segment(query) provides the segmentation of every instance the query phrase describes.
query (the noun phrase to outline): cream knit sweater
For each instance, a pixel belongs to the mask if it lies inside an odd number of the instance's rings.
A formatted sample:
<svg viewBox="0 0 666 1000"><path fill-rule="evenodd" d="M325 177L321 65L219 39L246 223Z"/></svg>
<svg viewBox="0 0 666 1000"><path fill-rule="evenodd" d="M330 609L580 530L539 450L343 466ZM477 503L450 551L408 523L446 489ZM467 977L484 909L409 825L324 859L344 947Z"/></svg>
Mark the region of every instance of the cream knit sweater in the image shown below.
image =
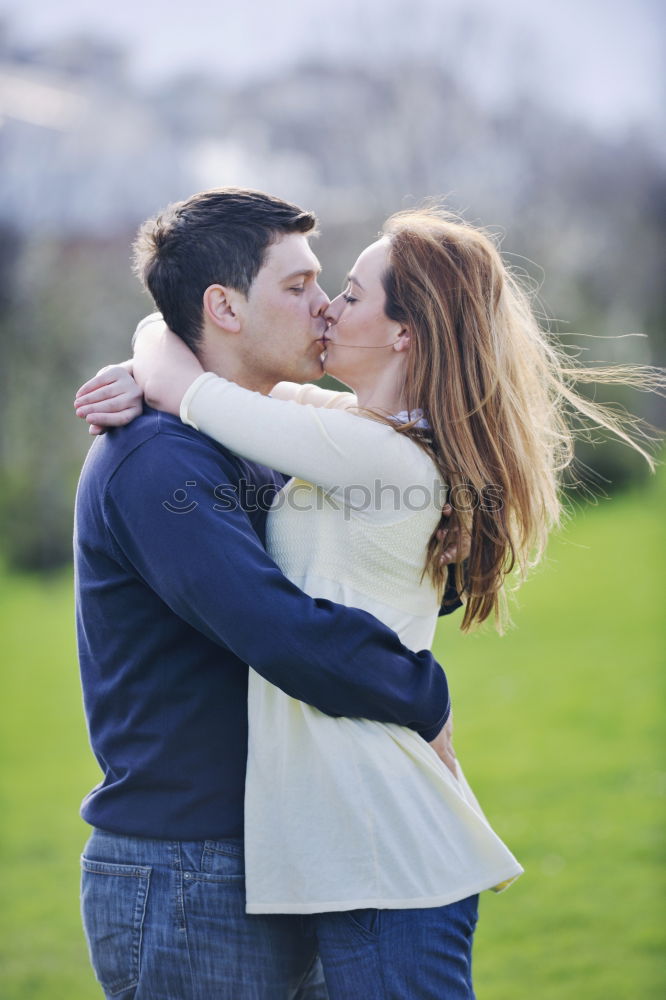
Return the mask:
<svg viewBox="0 0 666 1000"><path fill-rule="evenodd" d="M332 718L290 697L250 670L249 697L249 748L245 808L247 910L251 913L306 913L367 907L411 908L443 905L488 888L503 888L522 872L521 866L490 827L461 771L456 779L419 735L408 728L360 719ZM415 651L431 645L439 608L438 596L428 578L421 579L427 543L437 525L446 494L435 465L419 446L387 425L354 413L355 396L282 382L268 398L206 372L190 388L181 405L181 418L242 456L294 476L279 493L268 516L266 547L286 576L308 594L364 609L395 630L404 644Z"/></svg>

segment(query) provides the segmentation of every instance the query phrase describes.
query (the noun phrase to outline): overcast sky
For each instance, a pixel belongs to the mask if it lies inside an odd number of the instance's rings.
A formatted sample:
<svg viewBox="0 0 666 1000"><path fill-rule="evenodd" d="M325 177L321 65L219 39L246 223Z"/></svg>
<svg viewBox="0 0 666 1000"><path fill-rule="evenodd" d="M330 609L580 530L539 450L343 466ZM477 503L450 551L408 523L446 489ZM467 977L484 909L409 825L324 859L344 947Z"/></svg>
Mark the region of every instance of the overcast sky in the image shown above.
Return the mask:
<svg viewBox="0 0 666 1000"><path fill-rule="evenodd" d="M0 13L7 18L14 37L27 42L53 40L79 31L120 42L129 48L131 72L145 80L158 80L175 72L201 69L238 79L325 54L343 61L353 56L390 63L418 50L438 57L454 72L460 64L463 82L488 99L501 100L504 93L518 86L538 88L550 102L606 128L618 128L633 119L658 124L665 96L663 79L665 4L660 0L417 0L282 0L281 4L271 0L178 0L118 0L96 5L87 0L0 0ZM454 34L455 12L466 11L466 27Z"/></svg>

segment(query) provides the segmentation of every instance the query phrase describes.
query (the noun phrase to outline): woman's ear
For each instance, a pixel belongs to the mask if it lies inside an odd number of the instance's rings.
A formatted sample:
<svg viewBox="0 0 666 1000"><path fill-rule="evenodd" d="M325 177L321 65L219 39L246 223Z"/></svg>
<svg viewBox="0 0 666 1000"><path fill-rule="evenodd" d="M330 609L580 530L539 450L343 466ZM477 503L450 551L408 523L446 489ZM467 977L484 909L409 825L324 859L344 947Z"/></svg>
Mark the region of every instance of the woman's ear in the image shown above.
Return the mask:
<svg viewBox="0 0 666 1000"><path fill-rule="evenodd" d="M213 284L206 289L203 296L203 305L204 315L221 330L231 333L239 333L241 324L238 316L236 300L239 293L218 284Z"/></svg>
<svg viewBox="0 0 666 1000"><path fill-rule="evenodd" d="M395 341L393 345L395 351L399 352L409 350L411 339L411 334L409 328L403 326L398 333Z"/></svg>

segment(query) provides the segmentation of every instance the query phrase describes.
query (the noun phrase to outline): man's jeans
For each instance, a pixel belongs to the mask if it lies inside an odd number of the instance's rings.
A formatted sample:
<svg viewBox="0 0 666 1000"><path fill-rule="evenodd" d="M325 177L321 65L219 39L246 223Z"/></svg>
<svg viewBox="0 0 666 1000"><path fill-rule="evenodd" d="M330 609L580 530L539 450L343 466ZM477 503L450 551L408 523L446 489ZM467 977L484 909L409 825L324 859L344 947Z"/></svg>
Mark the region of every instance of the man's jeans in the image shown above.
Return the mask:
<svg viewBox="0 0 666 1000"><path fill-rule="evenodd" d="M311 920L297 916L259 916L246 914L242 840L177 842L128 837L94 830L82 854L81 907L92 965L107 997L123 1000L327 1000Z"/></svg>

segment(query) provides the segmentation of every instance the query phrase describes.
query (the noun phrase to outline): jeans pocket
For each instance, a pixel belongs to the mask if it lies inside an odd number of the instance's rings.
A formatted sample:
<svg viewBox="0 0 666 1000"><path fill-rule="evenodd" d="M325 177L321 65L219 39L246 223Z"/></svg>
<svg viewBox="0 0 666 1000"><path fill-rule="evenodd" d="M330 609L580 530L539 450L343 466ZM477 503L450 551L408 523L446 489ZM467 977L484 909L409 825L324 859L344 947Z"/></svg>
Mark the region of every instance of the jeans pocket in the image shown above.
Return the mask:
<svg viewBox="0 0 666 1000"><path fill-rule="evenodd" d="M372 937L377 937L379 933L380 915L381 911L375 908L363 908L349 911L343 911L342 915L345 920L355 928Z"/></svg>
<svg viewBox="0 0 666 1000"><path fill-rule="evenodd" d="M208 880L216 882L243 883L245 875L244 852L242 840L229 840L216 841L210 840L205 841L199 870L186 873L186 877L204 881Z"/></svg>
<svg viewBox="0 0 666 1000"><path fill-rule="evenodd" d="M81 856L81 912L92 965L98 980L108 995L116 995L137 985L140 971L142 934L151 872L150 867L96 861Z"/></svg>

